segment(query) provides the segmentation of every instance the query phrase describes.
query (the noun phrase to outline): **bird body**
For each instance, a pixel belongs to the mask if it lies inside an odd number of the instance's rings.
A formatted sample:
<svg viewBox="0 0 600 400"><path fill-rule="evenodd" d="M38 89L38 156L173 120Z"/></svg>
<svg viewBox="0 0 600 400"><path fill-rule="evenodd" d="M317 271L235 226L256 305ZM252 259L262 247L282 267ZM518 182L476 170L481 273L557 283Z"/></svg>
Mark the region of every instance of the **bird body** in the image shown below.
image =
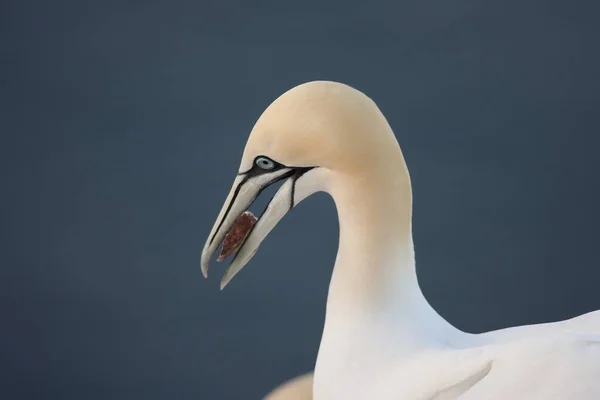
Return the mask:
<svg viewBox="0 0 600 400"><path fill-rule="evenodd" d="M238 215L247 209L264 188L278 181L284 181L236 254L222 281L222 288L246 265L262 241L284 215L311 194L320 191L328 192L336 205L340 229L339 245L329 287L324 328L314 373L313 396L315 400L473 400L477 399L494 400L595 400L600 399L600 312L596 311L567 321L511 328L477 335L462 332L441 317L427 302L418 285L412 234L412 193L410 177L401 149L389 124L375 103L360 91L339 83L319 81L300 85L283 94L268 107L255 124L243 154L238 176L211 232L202 254L202 270L206 277L210 258Z"/></svg>

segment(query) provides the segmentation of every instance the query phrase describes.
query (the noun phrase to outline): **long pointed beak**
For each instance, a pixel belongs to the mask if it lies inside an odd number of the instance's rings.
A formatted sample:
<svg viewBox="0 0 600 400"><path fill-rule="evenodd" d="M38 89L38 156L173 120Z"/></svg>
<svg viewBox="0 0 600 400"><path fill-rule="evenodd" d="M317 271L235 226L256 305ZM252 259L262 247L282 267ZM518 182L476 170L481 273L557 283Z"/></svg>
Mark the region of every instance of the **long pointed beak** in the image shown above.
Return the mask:
<svg viewBox="0 0 600 400"><path fill-rule="evenodd" d="M238 216L247 210L264 189L281 180L287 179L272 198L252 229L239 248L221 281L221 290L244 267L256 252L260 244L273 228L294 205L294 188L296 180L311 168L282 168L275 171L256 174L251 171L238 175L212 229L203 249L201 259L201 269L205 279L208 274L210 260L224 239L226 234L231 230Z"/></svg>

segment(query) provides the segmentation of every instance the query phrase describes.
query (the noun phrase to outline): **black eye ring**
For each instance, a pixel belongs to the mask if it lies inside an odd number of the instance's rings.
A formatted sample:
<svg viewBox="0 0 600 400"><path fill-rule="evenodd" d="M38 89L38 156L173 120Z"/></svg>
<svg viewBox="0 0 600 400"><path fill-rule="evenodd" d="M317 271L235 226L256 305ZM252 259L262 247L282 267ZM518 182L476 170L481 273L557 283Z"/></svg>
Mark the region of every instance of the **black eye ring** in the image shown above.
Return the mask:
<svg viewBox="0 0 600 400"><path fill-rule="evenodd" d="M275 166L275 162L270 159L266 157L262 156L260 156L255 159L255 165L261 169L266 170L272 170Z"/></svg>

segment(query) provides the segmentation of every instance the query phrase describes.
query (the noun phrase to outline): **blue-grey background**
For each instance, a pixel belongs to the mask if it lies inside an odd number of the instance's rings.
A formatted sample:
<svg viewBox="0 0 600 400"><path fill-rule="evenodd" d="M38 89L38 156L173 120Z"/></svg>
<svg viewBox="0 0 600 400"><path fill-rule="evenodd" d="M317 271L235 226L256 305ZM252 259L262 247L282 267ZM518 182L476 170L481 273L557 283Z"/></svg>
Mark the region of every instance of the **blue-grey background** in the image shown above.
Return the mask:
<svg viewBox="0 0 600 400"><path fill-rule="evenodd" d="M330 2L139 0L2 1L0 13L0 162L2 166L0 292L0 398L8 399L258 399L279 382L313 368L323 322L326 291L337 244L337 222L333 203L323 194L307 200L278 226L249 265L222 293L217 288L224 266L213 266L211 279L203 281L199 268L199 252L233 180L249 130L264 108L283 91L311 79L339 80L361 89L375 99L394 127L412 173L415 199L414 224L418 269L424 292L436 309L458 327L473 332L564 318L600 308L600 265L598 261L600 84L598 6L591 1L471 0L338 1Z"/></svg>

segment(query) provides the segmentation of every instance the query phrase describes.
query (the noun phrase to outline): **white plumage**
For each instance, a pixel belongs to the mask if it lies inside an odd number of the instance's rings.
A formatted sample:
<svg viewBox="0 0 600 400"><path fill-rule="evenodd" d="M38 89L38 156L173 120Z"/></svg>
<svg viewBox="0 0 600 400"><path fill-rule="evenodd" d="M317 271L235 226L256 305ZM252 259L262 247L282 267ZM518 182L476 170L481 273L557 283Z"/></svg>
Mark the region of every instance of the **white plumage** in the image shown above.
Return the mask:
<svg viewBox="0 0 600 400"><path fill-rule="evenodd" d="M288 91L271 104L256 123L244 151L239 175L215 224L202 254L202 269L206 276L210 258L239 213L247 209L262 189L277 180L285 181L238 252L222 282L223 287L248 262L264 238L283 216L305 198L318 191L329 192L336 205L340 227L339 247L328 293L325 324L314 374L313 395L316 400L599 400L600 396L600 311L562 322L518 327L475 335L462 332L443 319L428 303L420 290L416 274L412 235L412 195L410 177L401 150L389 124L374 102L357 90L335 82L310 82ZM273 159L273 167L265 169L256 163L257 157Z"/></svg>

